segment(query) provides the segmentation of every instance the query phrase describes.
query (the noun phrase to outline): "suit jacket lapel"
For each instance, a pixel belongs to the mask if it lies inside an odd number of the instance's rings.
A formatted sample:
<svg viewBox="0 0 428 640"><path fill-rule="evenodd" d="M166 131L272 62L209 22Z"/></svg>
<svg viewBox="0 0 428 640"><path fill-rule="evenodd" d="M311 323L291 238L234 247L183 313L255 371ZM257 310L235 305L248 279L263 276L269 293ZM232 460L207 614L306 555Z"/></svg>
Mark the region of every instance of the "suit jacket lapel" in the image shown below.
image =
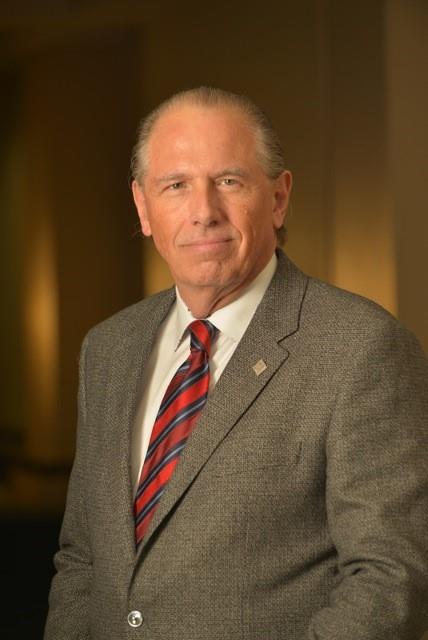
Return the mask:
<svg viewBox="0 0 428 640"><path fill-rule="evenodd" d="M262 391L266 384L288 357L288 352L281 344L282 340L296 331L298 327L301 304L307 284L307 278L280 252L277 271L247 330L217 384L204 409L192 434L156 511L150 526L140 546L140 553L144 549L154 532L189 486L212 454L247 409ZM261 359L267 366L260 375L256 374L253 367Z"/></svg>

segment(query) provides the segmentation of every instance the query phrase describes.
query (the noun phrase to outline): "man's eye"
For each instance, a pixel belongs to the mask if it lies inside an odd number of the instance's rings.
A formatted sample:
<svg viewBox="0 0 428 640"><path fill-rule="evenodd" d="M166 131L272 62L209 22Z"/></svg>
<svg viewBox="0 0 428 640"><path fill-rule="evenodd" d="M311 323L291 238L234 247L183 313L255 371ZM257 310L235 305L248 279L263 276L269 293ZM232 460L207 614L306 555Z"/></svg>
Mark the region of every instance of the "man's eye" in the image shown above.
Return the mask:
<svg viewBox="0 0 428 640"><path fill-rule="evenodd" d="M237 184L237 182L235 179L229 178L223 178L220 182L226 186L233 186Z"/></svg>
<svg viewBox="0 0 428 640"><path fill-rule="evenodd" d="M168 187L168 189L173 190L178 190L183 187L184 183L182 182L177 182L170 184Z"/></svg>

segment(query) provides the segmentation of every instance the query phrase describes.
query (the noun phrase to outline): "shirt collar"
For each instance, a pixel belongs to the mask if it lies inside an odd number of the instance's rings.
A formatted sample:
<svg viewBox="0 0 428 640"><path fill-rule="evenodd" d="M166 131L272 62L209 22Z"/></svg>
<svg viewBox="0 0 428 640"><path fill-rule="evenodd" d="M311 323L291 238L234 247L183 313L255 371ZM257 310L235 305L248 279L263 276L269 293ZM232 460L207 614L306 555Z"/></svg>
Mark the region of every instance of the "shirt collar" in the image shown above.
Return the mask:
<svg viewBox="0 0 428 640"><path fill-rule="evenodd" d="M248 326L271 281L277 267L277 258L275 252L266 266L236 300L214 312L209 319L219 330L223 334L235 342L239 342ZM176 286L175 322L173 324L175 351L183 339L187 327L195 319L181 297Z"/></svg>

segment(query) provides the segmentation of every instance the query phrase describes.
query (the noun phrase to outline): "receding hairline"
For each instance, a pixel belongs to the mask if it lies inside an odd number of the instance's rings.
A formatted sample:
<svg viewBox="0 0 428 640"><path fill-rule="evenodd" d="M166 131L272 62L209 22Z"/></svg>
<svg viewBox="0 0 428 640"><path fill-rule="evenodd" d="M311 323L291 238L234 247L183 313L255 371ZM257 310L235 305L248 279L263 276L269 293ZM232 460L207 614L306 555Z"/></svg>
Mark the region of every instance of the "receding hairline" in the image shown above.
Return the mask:
<svg viewBox="0 0 428 640"><path fill-rule="evenodd" d="M255 129L255 124L248 113L241 106L230 103L205 104L193 99L190 95L187 99L185 96L182 100L165 105L165 107L160 110L150 129L148 141L161 122L171 114L178 112L182 109L184 110L188 108L191 110L212 112L225 113L233 112L244 117L252 129Z"/></svg>
<svg viewBox="0 0 428 640"><path fill-rule="evenodd" d="M279 139L275 130L267 115L256 103L246 96L215 88L202 86L194 89L184 90L173 95L160 104L141 121L138 133L137 143L134 148L131 164L131 174L140 183L147 171L149 145L155 131L164 117L181 107L193 107L204 110L221 111L234 111L246 119L249 129L254 135L256 150L261 167L270 178L275 178L286 168Z"/></svg>
<svg viewBox="0 0 428 640"><path fill-rule="evenodd" d="M151 143L154 137L161 128L169 116L173 117L176 113L179 121L182 110L184 119L186 116L186 109L193 110L200 113L207 112L216 112L221 116L227 117L230 114L235 114L241 118L239 125L243 124L244 119L249 131L253 135L255 145L257 145L256 135L257 131L256 127L251 118L243 109L236 105L226 103L222 104L202 104L189 98L184 98L182 101L167 105L158 115L152 126L146 139L144 146L147 156L147 165L149 158L149 152Z"/></svg>
<svg viewBox="0 0 428 640"><path fill-rule="evenodd" d="M224 113L225 117L228 113L236 113L246 120L249 130L253 134L255 146L257 147L257 127L247 112L239 105L225 101L212 104L207 104L190 95L184 95L178 100L169 102L161 106L152 122L143 146L143 156L140 155L140 161L141 177L145 175L148 170L150 146L155 135L169 115L178 114L187 108L200 111ZM140 146L140 154L142 150Z"/></svg>

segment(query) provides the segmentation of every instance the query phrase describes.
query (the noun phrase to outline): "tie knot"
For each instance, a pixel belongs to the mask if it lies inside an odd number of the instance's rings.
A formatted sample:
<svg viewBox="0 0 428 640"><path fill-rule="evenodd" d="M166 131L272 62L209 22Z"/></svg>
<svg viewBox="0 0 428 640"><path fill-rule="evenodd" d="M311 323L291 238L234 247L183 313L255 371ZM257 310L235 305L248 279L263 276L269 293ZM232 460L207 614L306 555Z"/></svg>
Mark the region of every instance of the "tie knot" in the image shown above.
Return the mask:
<svg viewBox="0 0 428 640"><path fill-rule="evenodd" d="M212 342L219 330L208 320L195 320L189 325L189 329L191 337L191 350L205 351L209 357Z"/></svg>

